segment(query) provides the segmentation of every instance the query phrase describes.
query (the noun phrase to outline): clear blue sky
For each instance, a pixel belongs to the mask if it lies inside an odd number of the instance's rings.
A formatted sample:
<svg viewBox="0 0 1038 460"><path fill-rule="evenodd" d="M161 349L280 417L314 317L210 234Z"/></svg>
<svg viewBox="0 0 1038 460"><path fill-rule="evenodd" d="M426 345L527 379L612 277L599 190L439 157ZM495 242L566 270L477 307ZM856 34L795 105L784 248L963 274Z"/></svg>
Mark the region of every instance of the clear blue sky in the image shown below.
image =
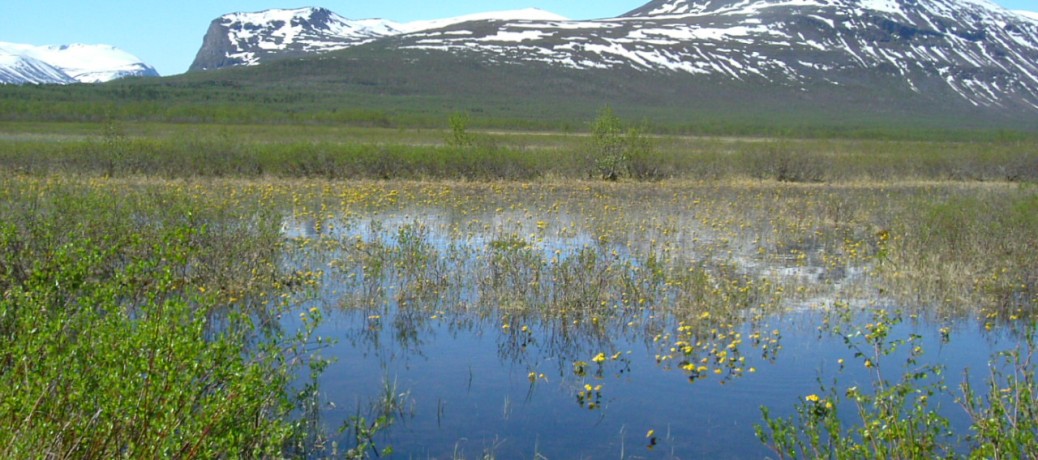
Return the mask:
<svg viewBox="0 0 1038 460"><path fill-rule="evenodd" d="M480 12L538 7L573 19L587 19L617 16L642 5L649 0L568 0L555 2L535 0L397 0L371 1L343 0L273 0L251 1L227 0L190 0L168 1L133 0L0 0L0 41L39 45L81 43L114 45L135 55L156 68L162 76L185 72L195 56L209 23L218 16L232 12L308 6L322 6L351 19L384 18L401 22L448 17ZM1006 8L1038 11L1038 0L993 0Z"/></svg>

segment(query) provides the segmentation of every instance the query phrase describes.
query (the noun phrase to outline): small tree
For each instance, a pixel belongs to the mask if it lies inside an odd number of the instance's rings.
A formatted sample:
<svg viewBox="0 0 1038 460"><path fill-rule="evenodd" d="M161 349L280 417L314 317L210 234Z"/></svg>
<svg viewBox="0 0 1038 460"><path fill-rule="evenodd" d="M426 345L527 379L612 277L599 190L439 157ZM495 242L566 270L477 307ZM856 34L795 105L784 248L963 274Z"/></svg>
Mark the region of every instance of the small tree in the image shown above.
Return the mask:
<svg viewBox="0 0 1038 460"><path fill-rule="evenodd" d="M126 163L128 155L128 143L123 128L111 110L106 110L104 122L102 129L103 143L100 158L103 158L106 177L114 177L117 171L130 169Z"/></svg>
<svg viewBox="0 0 1038 460"><path fill-rule="evenodd" d="M624 137L628 173L633 177L640 180L660 179L663 175L660 170L659 156L655 155L655 144L652 139L645 134L646 128L644 123L641 127L631 127L626 130Z"/></svg>
<svg viewBox="0 0 1038 460"><path fill-rule="evenodd" d="M622 122L612 109L607 106L600 112L598 117L592 122L591 129L590 153L594 166L595 172L604 179L615 180L625 173L629 159L626 152Z"/></svg>
<svg viewBox="0 0 1038 460"><path fill-rule="evenodd" d="M605 107L591 125L591 137L588 148L590 161L593 165L593 173L604 179L611 180L616 180L621 177L632 177L643 178L652 177L655 170L646 163L647 157L651 152L652 147L649 141L644 135L641 129L633 127L625 128L621 120L610 107ZM637 157L638 163L634 164Z"/></svg>
<svg viewBox="0 0 1038 460"><path fill-rule="evenodd" d="M471 147L475 141L473 136L468 132L467 128L469 119L467 115L462 113L455 113L450 116L449 121L451 130L446 140L448 146L456 148L460 148Z"/></svg>

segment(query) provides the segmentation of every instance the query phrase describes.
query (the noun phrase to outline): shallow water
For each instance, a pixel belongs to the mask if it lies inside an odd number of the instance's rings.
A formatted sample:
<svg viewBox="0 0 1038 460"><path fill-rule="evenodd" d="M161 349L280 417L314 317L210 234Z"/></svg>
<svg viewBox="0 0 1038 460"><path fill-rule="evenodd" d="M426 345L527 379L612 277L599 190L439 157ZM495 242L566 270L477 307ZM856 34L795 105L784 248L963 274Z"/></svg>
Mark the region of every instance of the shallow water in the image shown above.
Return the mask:
<svg viewBox="0 0 1038 460"><path fill-rule="evenodd" d="M773 415L787 416L806 395L819 393L819 381L841 387L869 387L869 372L840 334L821 328L836 305L847 305L852 317L844 332L866 322L877 305L890 308L889 301L875 295L867 263L832 264L824 256L825 247L807 248L801 258L759 256L751 234L729 238L695 226L692 219L681 220L682 231L668 236L682 254L665 254L670 264L685 263L710 271L716 280L766 280L802 296L784 296L772 305L755 304L704 320L688 336L706 343L688 358L708 359L709 370L693 375L682 367L682 355L671 350L688 320L707 316L670 305L687 301L686 292L662 282L648 287L652 297L643 305L630 306L619 286L607 286L595 301L569 312L572 298L557 276L585 251L598 258L585 267L624 272L609 281L644 276L656 234L631 235L622 242L603 243L574 216L553 216L551 227L574 230L537 233L546 225L540 216L504 216L492 213L465 219L437 209L410 209L330 224L288 220L283 229L288 240L335 240L335 245L308 244L287 262L295 268L324 267L322 288L299 309L320 308L325 319L317 334L338 341L319 352L336 361L320 378L321 422L332 433L353 415L370 415L371 404L390 382L395 394L405 393L406 410L396 416L395 425L377 438L380 447L391 446L397 458L469 458L489 455L505 458L760 458L771 453L754 435L754 425L761 423L761 405L770 407ZM976 321L909 317L893 329L892 337L923 336L924 362L945 365L953 392L965 367L982 376L993 351L1014 346L1011 338L987 332ZM538 287L511 298L506 288L487 289L498 257L511 257L502 269L516 269L509 281L537 279ZM949 396L942 400L943 412L961 432L969 421ZM898 377L904 356L894 354L884 366L889 376ZM724 365L710 349L721 349L742 360ZM951 341L941 340L941 327L951 327ZM287 315L284 325L296 328L296 315ZM349 448L352 440L339 434L336 441ZM653 429L655 444L646 436Z"/></svg>
<svg viewBox="0 0 1038 460"><path fill-rule="evenodd" d="M760 406L770 406L775 415L789 415L794 404L807 395L819 392L818 378L828 383L835 376L841 387L868 386L868 374L839 337L818 333L816 325L823 319L820 313L800 312L769 319L769 326L782 330L782 351L773 362L748 352L746 364L757 371L731 380L708 377L691 383L685 373L656 364L653 351L641 342L626 340L612 342L616 350L624 350L622 360L605 362L599 377L594 369L586 378L575 377L569 362L533 345L517 351L509 347L509 334L490 327L454 327L446 322L433 323L419 333L416 341L404 344L388 336L375 344L355 337L364 335L370 321L357 315L333 315L319 333L341 341L321 353L338 359L321 378L323 401L322 422L332 430L360 411L363 415L388 378L400 392L408 392L409 412L378 442L391 445L398 456L430 458L477 457L488 451L502 458L610 458L760 458L770 453L755 437L753 426L761 422ZM927 360L942 363L956 378L965 367L983 373L992 350L1009 346L1013 341L982 334L976 324L961 324L948 344L940 344L934 324L922 323L900 328L900 332L914 331L926 336ZM584 384L602 385L600 407L591 410L576 397ZM961 427L968 421L958 408L951 407L944 413ZM645 433L655 429L658 444L651 450ZM546 375L532 384L527 376L531 368ZM841 357L848 363L841 373L837 362Z"/></svg>

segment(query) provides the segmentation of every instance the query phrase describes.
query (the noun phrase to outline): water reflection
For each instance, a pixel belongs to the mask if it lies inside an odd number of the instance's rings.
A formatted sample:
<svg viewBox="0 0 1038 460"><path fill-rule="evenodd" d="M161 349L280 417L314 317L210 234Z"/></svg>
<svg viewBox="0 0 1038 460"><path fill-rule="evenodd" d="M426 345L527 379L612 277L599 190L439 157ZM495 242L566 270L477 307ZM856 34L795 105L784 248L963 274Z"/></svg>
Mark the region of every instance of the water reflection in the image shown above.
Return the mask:
<svg viewBox="0 0 1038 460"><path fill-rule="evenodd" d="M730 235L699 223L693 215L676 215L640 234L599 232L575 215L459 215L456 211L428 208L322 221L286 221L283 231L290 243L289 266L321 267L323 279L316 297L328 320L317 333L340 341L322 353L339 361L327 370L320 383L326 405L320 416L328 428L337 428L390 380L409 391L414 413L380 437L401 457L452 458L492 455L504 458L760 458L770 453L754 436L753 425L760 422L760 405L773 406L775 416L788 415L797 401L818 391L818 381L838 378L846 386L865 385L870 375L840 329L834 329L833 306L843 305L845 328L867 321L869 312L860 306L889 304L869 276L871 260L857 255L870 249L852 241L832 243L817 235L791 244L765 243L755 231ZM980 332L984 329L966 320L956 323L955 341L941 341L943 324L917 318L896 327L892 333L922 335L928 361L954 370L985 365L991 351L1012 341ZM966 419L952 410L952 422L962 427Z"/></svg>

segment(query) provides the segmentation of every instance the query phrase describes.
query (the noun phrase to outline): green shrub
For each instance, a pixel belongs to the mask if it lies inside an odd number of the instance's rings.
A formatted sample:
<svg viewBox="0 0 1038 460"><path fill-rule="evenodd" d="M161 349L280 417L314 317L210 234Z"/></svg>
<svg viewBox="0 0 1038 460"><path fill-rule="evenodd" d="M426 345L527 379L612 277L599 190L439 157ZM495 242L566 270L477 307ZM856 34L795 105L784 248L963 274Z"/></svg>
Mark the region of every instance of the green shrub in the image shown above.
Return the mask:
<svg viewBox="0 0 1038 460"><path fill-rule="evenodd" d="M837 329L856 358L846 365L863 365L871 375L866 385L840 388L836 379L831 386L821 385L819 393L807 395L795 405L794 415L785 418L773 417L769 408L761 407L764 423L755 427L758 438L772 449L778 458L889 459L969 458L1037 458L1038 451L1038 389L1032 357L1036 349L1036 322L1022 321L1024 339L1021 347L999 353L990 360L985 393L978 393L967 369L958 395L953 395L946 384L943 366L920 363L924 353L922 335L910 334L905 338L892 336L892 331L901 321L900 314L877 310L865 327L855 327L846 334ZM957 401L972 421L967 432L953 432L947 411L938 400ZM886 367L902 356L905 360L899 369ZM947 328L939 331L943 343L951 340ZM853 416L842 415L840 411L853 408ZM840 359L841 372L846 364Z"/></svg>
<svg viewBox="0 0 1038 460"><path fill-rule="evenodd" d="M640 128L624 128L622 120L607 106L592 123L590 139L587 146L589 160L592 165L592 174L607 180L616 180L622 177L632 177L640 179L648 179L659 178L659 168L654 163L653 147Z"/></svg>
<svg viewBox="0 0 1038 460"><path fill-rule="evenodd" d="M866 326L843 336L846 344L856 358L850 365L863 365L870 373L869 388L850 387L840 391L835 382L832 387L821 386L820 393L807 395L795 406L795 414L787 418L773 418L766 407L762 408L764 424L756 427L757 437L773 449L778 458L824 458L847 459L938 458L948 456L954 439L948 419L935 409L934 395L943 391L942 367L920 364L919 360L923 352L920 335L911 335L907 338L894 338L890 330L901 322L900 315L880 310L873 313L873 318ZM900 370L888 368L889 361L901 349L909 350ZM854 410L854 417L841 417L840 410L846 407L843 397Z"/></svg>
<svg viewBox="0 0 1038 460"><path fill-rule="evenodd" d="M297 363L312 362L303 349L320 315L316 311L305 315L303 331L285 334L272 320L278 308L264 298L278 298L276 252L264 247L277 237L277 224L227 225L217 203L206 203L178 192L123 189L117 194L103 185L72 185L56 181L11 180L2 183L0 194L6 198L0 209L0 400L0 458L241 458L281 457L298 450L307 428L294 412L308 396L294 392ZM267 286L261 298L257 286Z"/></svg>

